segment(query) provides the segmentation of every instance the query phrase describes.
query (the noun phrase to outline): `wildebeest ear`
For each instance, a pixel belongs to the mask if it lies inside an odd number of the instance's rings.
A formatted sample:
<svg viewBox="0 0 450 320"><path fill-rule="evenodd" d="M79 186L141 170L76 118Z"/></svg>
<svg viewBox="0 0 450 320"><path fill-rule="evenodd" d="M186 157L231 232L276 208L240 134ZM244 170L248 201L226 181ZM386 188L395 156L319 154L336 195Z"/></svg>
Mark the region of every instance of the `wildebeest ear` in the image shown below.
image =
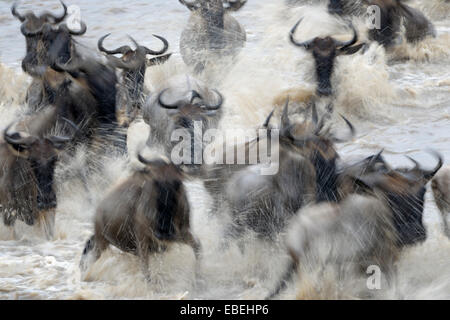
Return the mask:
<svg viewBox="0 0 450 320"><path fill-rule="evenodd" d="M360 44L353 46L341 49L340 50L340 54L347 55L351 55L356 53L367 44L365 43L360 43Z"/></svg>
<svg viewBox="0 0 450 320"><path fill-rule="evenodd" d="M170 54L167 54L156 57L149 59L146 60L146 66L148 67L153 66L158 64L162 64L168 61L168 60L172 54L173 53L168 53Z"/></svg>
<svg viewBox="0 0 450 320"><path fill-rule="evenodd" d="M365 182L364 179L359 178L355 177L354 178L354 184L362 189L366 191L372 192L374 191L374 187Z"/></svg>

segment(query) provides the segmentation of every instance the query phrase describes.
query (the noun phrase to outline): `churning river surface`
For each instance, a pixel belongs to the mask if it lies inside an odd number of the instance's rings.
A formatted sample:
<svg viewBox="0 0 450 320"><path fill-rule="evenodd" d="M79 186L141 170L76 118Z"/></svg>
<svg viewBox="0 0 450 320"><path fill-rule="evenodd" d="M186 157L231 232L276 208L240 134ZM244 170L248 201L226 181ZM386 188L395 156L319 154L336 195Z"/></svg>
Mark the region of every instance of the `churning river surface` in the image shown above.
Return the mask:
<svg viewBox="0 0 450 320"><path fill-rule="evenodd" d="M285 266L286 258L281 245L258 242L250 236L243 254L233 242L227 249L219 248L223 223L221 216L209 213L210 200L199 181L186 182L191 205L193 230L202 243L203 253L198 282L194 282L194 256L190 247L179 244L166 253L152 256L150 260L151 282L145 281L137 258L113 248L108 249L86 274L81 274L78 266L85 241L92 234L94 209L110 187L128 175L135 159L101 157L102 169L88 177L88 186L61 181L57 186L58 204L54 240L48 242L38 230L17 222L14 237L5 226L0 225L0 299L262 299L272 287ZM348 117L358 130L354 140L338 146L342 159L368 156L384 148L385 157L393 166L413 166L405 155L415 158L425 167L435 166L435 159L426 151L430 148L441 152L447 165L450 160L450 3L440 0L413 0L410 5L423 10L436 26L438 36L415 45L401 45L392 53L373 43L365 53L338 57L332 81L336 91L335 111ZM246 29L247 43L234 64L227 68L227 72L210 75L206 80L220 90L226 98L222 129L257 127L273 107L273 101L282 91L313 87L313 61L311 55L291 45L288 40L288 31L302 15L306 17L296 35L299 40L321 35L341 33L343 38L350 35L347 28L325 12L325 1L311 1L315 6L286 7L284 0L250 0L239 12L233 14ZM79 5L82 19L88 26L88 32L77 40L81 47L96 52L96 42L105 33L113 33L106 41L108 48L128 44L127 34L131 35L141 44L157 50L161 43L152 34L167 38L173 55L167 64L147 72L146 85L151 89L164 77L185 71L179 52L179 37L189 18L189 11L176 0L65 0L66 5ZM427 191L424 219L429 236L424 243L405 250L398 264L398 289L384 288L372 294L374 298L399 299L450 299L450 241L442 234L441 221L432 194ZM19 29L21 24L10 13L11 1L1 0L0 8L0 129L4 128L24 111L24 93L30 80L19 67L25 51L25 41ZM142 121L129 128L130 149L135 150L144 146L149 130ZM57 0L30 1L21 1L20 9L62 11ZM356 298L355 288L344 286L339 298ZM80 149L71 165L74 171L87 155ZM281 298L296 298L297 288L292 284ZM364 21L353 21L359 30L364 30ZM333 276L324 276L323 281L334 283Z"/></svg>

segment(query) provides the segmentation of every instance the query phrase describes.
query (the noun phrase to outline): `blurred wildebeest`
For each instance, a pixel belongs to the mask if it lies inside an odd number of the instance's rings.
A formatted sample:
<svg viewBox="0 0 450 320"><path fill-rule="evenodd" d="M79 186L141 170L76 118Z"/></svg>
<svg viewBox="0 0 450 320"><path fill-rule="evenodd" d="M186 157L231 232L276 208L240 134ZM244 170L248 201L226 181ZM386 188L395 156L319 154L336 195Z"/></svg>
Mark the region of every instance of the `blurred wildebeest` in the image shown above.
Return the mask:
<svg viewBox="0 0 450 320"><path fill-rule="evenodd" d="M66 24L55 27L47 23L37 30L30 30L26 29L22 31L26 38L28 43L33 43L34 47L27 47L27 54L22 63L23 70L33 77L33 81L27 93L27 98L30 109L35 110L42 106L53 103L55 98L55 91L42 79L42 75L48 67L53 66L56 62L63 64L72 61L77 61L81 59L80 54L78 53L72 36L78 36L82 35L86 32L87 28L85 24L81 21L81 29L78 31L70 30Z"/></svg>
<svg viewBox="0 0 450 320"><path fill-rule="evenodd" d="M188 173L193 173L198 167L197 165L202 163L203 135L206 130L217 128L223 112L222 107L224 99L221 93L215 89L211 89L203 83L187 75L182 75L168 79L162 87L151 94L146 103L143 112L144 121L150 126L151 130L147 143L150 147L156 145L162 146L165 151L167 156L172 157L174 146L178 145L179 141L171 141L171 137L175 135L174 139L179 139L178 133L189 135L189 141L185 141L184 136L182 143L187 145L190 151L190 157L183 154L184 164L187 170L193 169ZM177 130L182 130L182 132L177 132Z"/></svg>
<svg viewBox="0 0 450 320"><path fill-rule="evenodd" d="M369 39L376 41L386 47L389 47L395 44L399 34L403 22L405 29L405 37L408 42L412 43L420 41L429 36L436 37L436 32L434 26L420 11L404 4L402 0L364 0L367 4L376 6L379 8L380 16L380 28L371 28L369 31Z"/></svg>
<svg viewBox="0 0 450 320"><path fill-rule="evenodd" d="M245 31L238 21L229 15L229 12L239 10L246 2L246 0L225 1L221 0L196 0L192 2L188 2L184 0L178 0L192 12L187 27L183 30L180 41L180 51L183 59L186 65L193 67L195 72L201 73L210 59L220 59L224 57L234 57L244 46L246 39L246 35Z"/></svg>
<svg viewBox="0 0 450 320"><path fill-rule="evenodd" d="M292 259L281 281L269 297L272 298L282 290L300 264L307 266L317 267L312 257L319 257L319 253L315 251L325 247L326 251L322 263L335 262L339 267L346 266L356 267L354 271L364 273L369 265L378 265L390 283L395 276L395 263L402 248L423 242L426 238L426 230L422 222L426 189L426 185L438 171L442 165L442 159L440 155L434 153L438 160L437 166L431 170L422 169L418 164L413 168L406 168L392 169L380 158L380 154L365 160L372 165L377 161L380 171L371 171L360 176L353 176L354 183L359 185L360 192L350 194L337 204L330 202L307 208L298 212L287 237L287 247ZM349 175L357 171L348 171Z"/></svg>
<svg viewBox="0 0 450 320"><path fill-rule="evenodd" d="M22 34L26 37L26 55L22 61L22 70L27 73L30 67L39 65L39 59L41 55L40 51L43 49L40 44L38 35L42 35L41 31L46 24L57 24L63 21L67 14L67 6L62 1L61 4L63 5L64 11L62 15L58 16L48 12L47 11L38 16L31 11L26 12L24 15L17 11L18 2L15 2L11 9L13 15L22 22L21 29ZM33 77L33 81L27 91L26 99L31 108L35 109L42 99L42 83L39 78ZM37 35L30 37L26 36L31 32L37 32Z"/></svg>
<svg viewBox="0 0 450 320"><path fill-rule="evenodd" d="M49 134L51 120L55 115L55 110L48 109L32 116L29 123L20 123L14 127L31 130L27 132L12 130L12 124L5 129L0 144L0 162L2 169L0 173L0 202L3 213L3 223L8 226L14 226L16 219L23 221L28 225L33 225L37 222L44 225L47 238L53 237L54 218L57 201L54 186L54 172L58 159L59 152L71 141L73 137L52 135ZM79 129L71 121L64 119L73 132Z"/></svg>
<svg viewBox="0 0 450 320"><path fill-rule="evenodd" d="M328 11L330 14L343 15L361 15L363 12L362 0L329 0L328 5Z"/></svg>
<svg viewBox="0 0 450 320"><path fill-rule="evenodd" d="M443 221L444 229L445 234L450 238L450 229L448 223L450 212L450 166L447 166L440 171L432 181L432 184L431 184L434 197L436 204L441 213Z"/></svg>
<svg viewBox="0 0 450 320"><path fill-rule="evenodd" d="M161 50L157 51L152 50L144 46L140 46L131 36L130 38L136 47L134 51L128 46L122 46L116 49L112 50L105 49L103 45L103 40L111 34L107 34L99 39L98 44L99 50L107 54L108 62L114 67L122 70L122 82L118 90L117 105L117 116L120 125L127 126L135 117L137 113L141 108L145 100L145 91L144 84L146 68L158 64L166 62L172 54L163 54L167 51L169 45L166 39L157 35L153 35L162 41L164 46ZM146 55L162 55L149 59ZM114 57L114 54L122 54L121 58Z"/></svg>
<svg viewBox="0 0 450 320"><path fill-rule="evenodd" d="M294 34L302 20L301 18L291 30L289 35L291 43L297 46L305 48L306 50L311 51L315 62L315 69L317 85L317 94L320 96L328 96L332 94L331 78L336 57L342 54L353 54L360 50L364 44L353 45L358 41L358 36L355 29L352 25L353 34L353 38L346 42L339 41L329 36L322 38L318 37L302 42L297 42L294 38Z"/></svg>
<svg viewBox="0 0 450 320"><path fill-rule="evenodd" d="M127 179L111 191L98 206L95 217L94 228L94 234L86 243L79 266L83 271L99 258L101 254L110 244L125 252L137 255L141 260L144 274L149 281L148 258L150 253L162 251L174 243L184 243L192 247L198 263L201 247L200 243L192 233L190 225L190 208L183 182L183 174L180 169L163 156L146 159L139 155L137 159L145 165L144 169L135 172Z"/></svg>
<svg viewBox="0 0 450 320"><path fill-rule="evenodd" d="M338 156L332 143L340 141L328 132L323 132L323 118L318 122L315 106L312 106L313 116L312 122L306 119L301 123L292 121L288 115L288 103L287 101L281 119L279 134L279 141L270 141L259 137L255 140L247 143L246 148L261 148L263 143L270 143L271 152L270 159L273 152L278 152L278 171L268 175L261 175L260 167L267 165L263 163L247 165L214 165L208 168L205 181L205 186L213 198L223 194L223 199L230 209L234 224L230 228L230 234L236 237L240 236L245 229L253 230L259 237L273 240L284 228L288 220L300 208L311 203L325 201L336 201L336 161ZM273 113L271 113L264 125L270 133L273 129L268 126ZM349 122L346 120L353 134L354 129Z"/></svg>

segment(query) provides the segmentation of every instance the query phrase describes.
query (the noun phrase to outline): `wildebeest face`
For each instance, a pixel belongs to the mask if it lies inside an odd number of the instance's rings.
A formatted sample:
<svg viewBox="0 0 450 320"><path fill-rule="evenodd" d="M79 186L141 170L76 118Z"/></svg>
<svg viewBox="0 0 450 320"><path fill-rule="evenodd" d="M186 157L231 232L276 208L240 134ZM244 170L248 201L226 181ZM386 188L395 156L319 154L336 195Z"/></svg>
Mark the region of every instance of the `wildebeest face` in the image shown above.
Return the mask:
<svg viewBox="0 0 450 320"><path fill-rule="evenodd" d="M358 40L357 32L353 26L351 26L353 33L353 38L347 42L342 42L328 36L324 38L317 37L307 41L299 43L294 40L294 34L299 24L300 24L302 20L301 18L290 31L290 40L294 45L305 48L306 50L311 51L315 62L317 82L318 84L317 92L319 95L328 96L332 94L331 78L335 59L339 54L354 54L362 48L363 44L353 46Z"/></svg>
<svg viewBox="0 0 450 320"><path fill-rule="evenodd" d="M197 91L193 90L191 92L191 97L189 101L182 99L172 104L167 104L164 100L164 95L168 89L164 89L159 95L158 100L159 105L169 111L168 114L171 120L171 125L168 129L170 134L175 130L183 129L187 131L191 139L191 153L192 163L194 163L194 146L203 146L203 138L195 129L196 123L200 123L202 131L210 128L210 123L217 117L223 103L223 96L216 90L212 90L217 97L217 104L208 104L202 96Z"/></svg>
<svg viewBox="0 0 450 320"><path fill-rule="evenodd" d="M29 170L31 170L34 181L27 182L35 185L37 210L38 211L51 209L56 207L56 196L53 188L54 184L54 172L59 150L60 152L72 138L57 136L52 136L45 138L35 136L31 136L21 132L8 133L10 126L4 132L3 137L13 155L25 160L28 164ZM69 121L70 125L76 127L74 124ZM26 197L31 195L20 195Z"/></svg>
<svg viewBox="0 0 450 320"><path fill-rule="evenodd" d="M98 44L99 50L107 54L108 61L113 67L122 69L123 85L128 92L128 98L132 100L127 102L141 109L141 95L143 91L146 67L166 62L172 54L168 54L158 57L148 59L146 55L160 55L165 53L169 47L167 40L161 36L155 35L154 36L162 41L164 46L161 50L157 51L152 50L144 46L139 45L132 37L129 37L136 47L134 51L128 46L123 46L113 50L108 50L103 45L103 40L111 34L107 34L99 39ZM113 56L115 54L122 54L121 59Z"/></svg>
<svg viewBox="0 0 450 320"><path fill-rule="evenodd" d="M342 0L330 0L328 7L328 9L329 13L334 14L341 15L343 12L343 7Z"/></svg>
<svg viewBox="0 0 450 320"><path fill-rule="evenodd" d="M439 154L434 153L438 159L438 165L432 170L427 170L421 169L419 164L416 161L416 167L412 169L401 168L381 174L377 173L366 176L361 179L365 185L381 190L380 196L386 200L393 213L393 221L397 231L398 237L398 246L411 245L426 239L426 230L423 224L423 214L426 188L426 184L431 180L441 167L443 163L442 158Z"/></svg>
<svg viewBox="0 0 450 320"><path fill-rule="evenodd" d="M316 202L327 201L338 201L337 183L338 175L336 166L336 162L339 156L333 144L348 140L354 136L355 131L351 123L344 117L343 118L350 129L350 133L349 137L343 138L337 138L328 131L330 130L324 130L324 117L319 121L316 108L314 104L310 107L312 111L312 121L305 120L301 123L292 123L288 115L288 107L289 101L287 101L281 118L280 133L280 139L281 147L287 148L304 156L313 164L316 172ZM264 125L267 126L270 119L269 117Z"/></svg>
<svg viewBox="0 0 450 320"><path fill-rule="evenodd" d="M27 54L22 63L23 70L33 76L39 77L41 72L40 70L48 66L53 66L55 63L64 64L75 58L77 56L72 36L81 35L85 33L87 29L85 24L81 23L81 31L74 31L69 29L66 24L62 24L58 28L54 28L49 24L44 24L43 28L37 32L31 32L26 35L28 48L27 46Z"/></svg>
<svg viewBox="0 0 450 320"><path fill-rule="evenodd" d="M48 49L41 40L42 38L44 29L51 25L57 24L64 20L67 14L67 6L61 1L64 11L59 17L48 12L47 11L38 16L32 12L29 11L24 14L19 13L17 9L18 4L16 1L11 8L12 14L22 22L21 29L22 34L26 37L26 56L23 60L22 65L24 71L28 72L30 67L39 65L40 57L44 56L45 54L44 50Z"/></svg>

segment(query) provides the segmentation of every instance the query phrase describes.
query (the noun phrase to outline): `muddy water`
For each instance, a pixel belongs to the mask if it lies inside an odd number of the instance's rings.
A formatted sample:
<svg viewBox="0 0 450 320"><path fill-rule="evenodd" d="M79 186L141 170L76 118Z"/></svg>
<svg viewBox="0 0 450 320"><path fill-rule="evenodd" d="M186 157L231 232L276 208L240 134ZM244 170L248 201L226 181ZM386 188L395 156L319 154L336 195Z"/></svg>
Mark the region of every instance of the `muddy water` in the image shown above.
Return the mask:
<svg viewBox="0 0 450 320"><path fill-rule="evenodd" d="M108 249L86 274L81 275L78 264L84 243L92 233L92 219L96 205L109 188L128 175L134 164L135 159L106 157L97 160L103 167L90 176L87 190L76 180L64 181L63 171L75 172L88 154L81 148L67 168L58 168L58 205L54 240L46 241L38 227L30 228L18 222L14 231L0 225L0 299L120 299L124 298L167 299L198 298L260 299L264 297L283 268L286 258L280 246L256 241L250 236L243 254L233 242L226 250L219 249L222 229L226 221L226 213L212 214L208 211L210 201L199 181L187 182L193 217L193 228L203 245L203 256L198 280L194 282L194 255L189 247L178 245L166 254L152 256L150 260L151 283L144 282L137 258L114 249ZM412 165L403 155L410 155L430 168L436 161L425 151L429 148L441 151L446 164L450 163L450 5L441 0L412 1L413 6L421 7L436 25L438 36L416 45L402 45L393 52L386 53L383 48L373 44L363 55L339 57L332 81L336 91L335 111L346 115L355 125L359 133L353 141L338 147L343 159L366 156L384 148L386 158L394 165ZM288 31L300 16L306 17L296 35L300 39L331 33L349 37L347 28L325 13L324 1L318 1L315 7L297 6L288 9L281 0L249 0L247 5L234 15L246 27L248 43L236 62L226 68L226 73L220 68L204 77L225 95L226 99L222 129L255 126L261 123L284 90L312 89L312 58L306 53L287 42ZM189 16L188 11L176 1L158 0L132 0L124 7L124 1L65 1L69 5L74 4L80 6L82 18L88 25L88 32L78 40L81 47L94 52L97 38L112 31L105 45L111 47L124 45L127 33L146 46L158 48L160 44L151 34L162 35L168 39L173 57L170 62L147 73L146 84L149 89L158 86L168 76L186 71L179 54L178 41ZM432 196L428 191L424 218L428 231L428 238L423 244L406 250L399 261L399 286L397 291L387 287L371 294L375 298L450 298L450 241L442 235L441 221ZM23 101L28 79L19 69L24 52L24 40L19 31L19 22L10 15L11 1L0 1L0 104L2 129L24 111ZM143 147L149 130L144 123L138 122L129 129L130 154ZM60 10L57 0L23 1L23 8ZM364 287L365 279L356 279L356 285L344 286L339 297L352 298ZM295 298L297 290L293 284L282 298ZM332 274L321 277L330 286L336 284ZM364 27L363 21L353 21L359 29ZM342 124L337 116L334 124L339 128Z"/></svg>

